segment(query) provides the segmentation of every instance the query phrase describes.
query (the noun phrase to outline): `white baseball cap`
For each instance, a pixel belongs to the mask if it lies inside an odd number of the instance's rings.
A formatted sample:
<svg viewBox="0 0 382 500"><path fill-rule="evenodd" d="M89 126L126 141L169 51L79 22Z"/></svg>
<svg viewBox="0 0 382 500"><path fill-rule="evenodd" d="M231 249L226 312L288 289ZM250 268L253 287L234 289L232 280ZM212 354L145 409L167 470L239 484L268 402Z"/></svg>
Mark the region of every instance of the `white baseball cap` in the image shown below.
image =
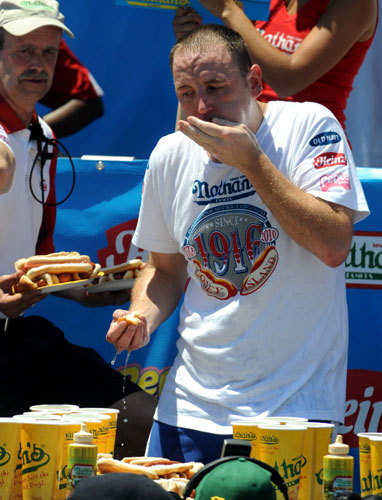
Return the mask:
<svg viewBox="0 0 382 500"><path fill-rule="evenodd" d="M23 36L43 26L55 26L66 32L70 37L74 38L74 34L64 24L64 15L59 12L59 3L55 0L0 0L0 28L2 28L12 35L17 36Z"/></svg>

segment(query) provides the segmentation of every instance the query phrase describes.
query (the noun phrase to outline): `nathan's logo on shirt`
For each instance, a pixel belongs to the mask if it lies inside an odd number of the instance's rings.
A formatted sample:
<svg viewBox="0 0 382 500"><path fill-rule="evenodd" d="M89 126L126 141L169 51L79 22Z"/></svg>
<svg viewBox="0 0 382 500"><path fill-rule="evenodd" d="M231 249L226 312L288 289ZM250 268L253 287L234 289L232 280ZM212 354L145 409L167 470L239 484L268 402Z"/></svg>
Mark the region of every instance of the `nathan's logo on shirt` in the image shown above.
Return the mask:
<svg viewBox="0 0 382 500"><path fill-rule="evenodd" d="M233 178L227 181L222 181L217 185L211 185L207 182L196 179L193 184L192 192L196 197L195 202L199 205L206 205L212 203L224 203L244 198L252 195L256 192L248 179L244 175L236 178Z"/></svg>
<svg viewBox="0 0 382 500"><path fill-rule="evenodd" d="M340 188L344 189L345 191L349 191L351 188L349 175L343 172L339 172L331 175L325 175L320 178L320 183L321 189L324 193L333 189Z"/></svg>
<svg viewBox="0 0 382 500"><path fill-rule="evenodd" d="M297 37L287 34L278 32L274 33L265 33L265 30L261 29L258 30L265 39L271 44L275 47L284 52L291 54L295 52L303 40L299 37Z"/></svg>
<svg viewBox="0 0 382 500"><path fill-rule="evenodd" d="M341 165L347 166L347 160L346 155L342 153L327 152L322 154L315 157L313 161L313 164L316 169Z"/></svg>
<svg viewBox="0 0 382 500"><path fill-rule="evenodd" d="M220 300L226 300L239 294L248 295L260 289L269 279L276 267L279 259L276 244L279 234L278 230L271 225L264 210L247 204L226 204L207 209L199 215L187 232L182 249L185 256L194 265L195 271L194 275L199 282L203 291L208 295Z"/></svg>
<svg viewBox="0 0 382 500"><path fill-rule="evenodd" d="M333 131L328 131L330 132L324 132L320 134L317 135L310 140L309 143L312 147L323 146L330 144L334 144L339 142L342 140L341 136L337 133Z"/></svg>

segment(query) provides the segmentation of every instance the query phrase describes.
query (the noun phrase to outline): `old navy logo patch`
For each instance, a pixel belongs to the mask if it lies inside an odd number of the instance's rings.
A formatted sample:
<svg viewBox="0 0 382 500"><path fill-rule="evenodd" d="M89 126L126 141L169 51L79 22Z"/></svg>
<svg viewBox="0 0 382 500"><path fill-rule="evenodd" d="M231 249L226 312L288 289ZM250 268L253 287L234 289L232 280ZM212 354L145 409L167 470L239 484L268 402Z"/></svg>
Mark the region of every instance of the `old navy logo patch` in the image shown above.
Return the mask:
<svg viewBox="0 0 382 500"><path fill-rule="evenodd" d="M312 147L324 146L330 144L334 144L339 142L342 140L341 135L333 131L328 131L317 135L310 140L309 143Z"/></svg>
<svg viewBox="0 0 382 500"><path fill-rule="evenodd" d="M342 153L327 152L317 156L313 160L313 164L316 169L335 166L340 165L347 166L347 160L346 155Z"/></svg>

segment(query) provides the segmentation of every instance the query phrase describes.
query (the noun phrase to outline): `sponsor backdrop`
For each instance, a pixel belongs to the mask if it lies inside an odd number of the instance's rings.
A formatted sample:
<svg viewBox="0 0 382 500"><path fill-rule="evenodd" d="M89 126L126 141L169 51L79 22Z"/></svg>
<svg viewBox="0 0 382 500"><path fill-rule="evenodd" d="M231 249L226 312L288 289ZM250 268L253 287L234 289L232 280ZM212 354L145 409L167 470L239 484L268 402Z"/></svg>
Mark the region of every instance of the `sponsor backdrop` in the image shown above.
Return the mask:
<svg viewBox="0 0 382 500"><path fill-rule="evenodd" d="M355 450L358 444L356 434L360 432L382 430L382 377L380 355L382 347L380 301L382 282L382 232L380 223L382 212L382 170L363 168L358 170L372 213L368 218L356 225L352 247L346 262L347 293L349 308L350 342L347 398L345 423L341 430L347 443ZM76 184L73 194L68 201L58 207L55 243L57 250L76 250L87 254L103 265L117 264L133 258L147 259L144 251L131 243L140 205L142 182L147 160L119 161L75 160ZM115 307L86 308L78 304L51 296L34 307L32 312L46 317L62 328L69 340L80 345L94 347L109 363L114 356L114 348L104 339ZM175 355L178 309L153 335L150 344L141 350L133 352L125 372L125 356L122 352L117 359L116 368L123 371L148 392L156 395L160 394L166 375ZM62 198L70 187L72 179L72 171L68 159L60 158L58 164L58 199Z"/></svg>
<svg viewBox="0 0 382 500"><path fill-rule="evenodd" d="M175 40L171 25L174 14L173 6L191 2L197 5L197 0L129 0L62 0L60 4L68 25L74 31L75 39L64 36L70 47L84 64L89 68L104 91L104 116L76 134L63 139L72 156L80 157L84 154L117 155L129 155L138 158L148 158L159 137L174 131L177 106L168 60L169 51ZM380 63L380 54L382 46L382 23L379 23L377 35L354 84L347 108L347 125L349 138L353 145L355 159L359 166L380 167L382 159L382 146L380 121L381 109L380 91L382 79L382 67ZM251 2L256 9L268 9L267 1ZM209 14L204 16L205 22L219 22L217 18ZM151 8L155 4L164 8ZM378 1L382 10L382 0ZM40 113L47 111L41 107Z"/></svg>

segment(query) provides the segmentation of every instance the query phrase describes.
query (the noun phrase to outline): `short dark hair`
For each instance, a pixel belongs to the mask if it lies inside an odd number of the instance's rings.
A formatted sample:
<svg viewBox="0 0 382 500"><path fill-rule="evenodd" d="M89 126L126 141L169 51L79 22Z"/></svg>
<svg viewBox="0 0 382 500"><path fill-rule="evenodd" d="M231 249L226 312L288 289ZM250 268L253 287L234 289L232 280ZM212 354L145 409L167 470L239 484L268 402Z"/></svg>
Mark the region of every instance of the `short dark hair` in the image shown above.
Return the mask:
<svg viewBox="0 0 382 500"><path fill-rule="evenodd" d="M200 52L209 48L215 47L217 43L224 45L237 63L241 74L245 77L252 65L251 59L246 44L241 36L233 30L225 26L214 24L206 24L198 26L181 37L172 48L170 55L170 66L172 71L175 52L179 50L190 50Z"/></svg>

